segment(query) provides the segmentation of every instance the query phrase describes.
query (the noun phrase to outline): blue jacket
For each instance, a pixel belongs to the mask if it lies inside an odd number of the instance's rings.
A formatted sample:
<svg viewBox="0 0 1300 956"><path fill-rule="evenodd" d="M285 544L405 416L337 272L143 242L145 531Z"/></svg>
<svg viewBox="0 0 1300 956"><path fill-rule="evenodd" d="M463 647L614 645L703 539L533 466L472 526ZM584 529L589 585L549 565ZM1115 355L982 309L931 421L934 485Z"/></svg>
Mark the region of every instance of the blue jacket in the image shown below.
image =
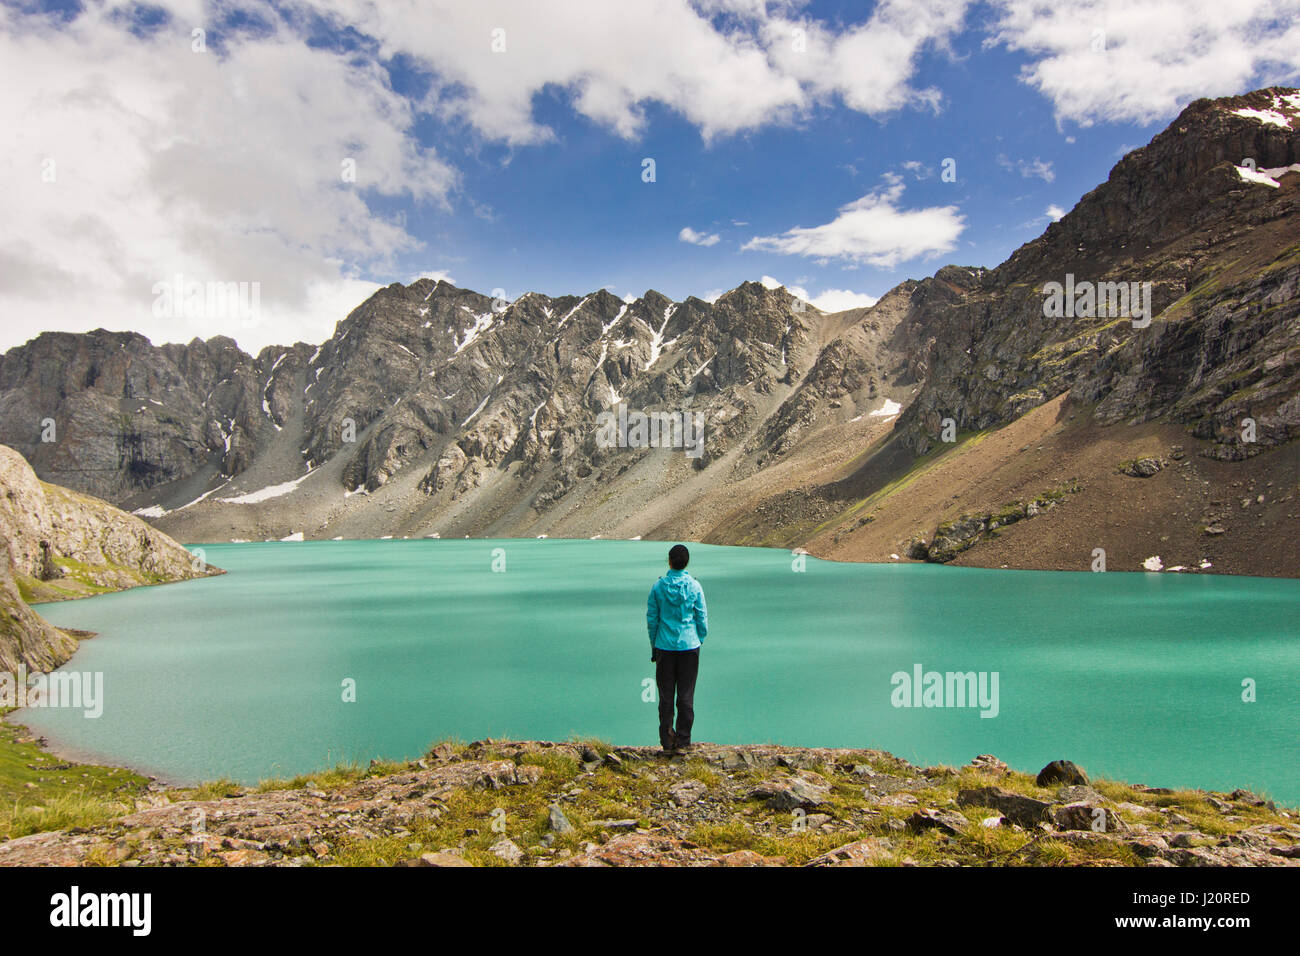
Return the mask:
<svg viewBox="0 0 1300 956"><path fill-rule="evenodd" d="M650 591L647 604L647 621L650 644L655 648L674 651L690 650L700 647L707 634L707 612L703 590L699 583L685 570L670 570L655 582Z"/></svg>

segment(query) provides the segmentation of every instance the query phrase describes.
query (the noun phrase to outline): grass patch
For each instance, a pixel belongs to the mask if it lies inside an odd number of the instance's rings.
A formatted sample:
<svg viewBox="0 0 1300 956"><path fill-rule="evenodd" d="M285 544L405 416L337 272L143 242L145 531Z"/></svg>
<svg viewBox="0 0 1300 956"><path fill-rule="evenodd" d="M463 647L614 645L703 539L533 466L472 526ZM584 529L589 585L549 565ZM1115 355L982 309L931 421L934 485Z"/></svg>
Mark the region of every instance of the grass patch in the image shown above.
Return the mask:
<svg viewBox="0 0 1300 956"><path fill-rule="evenodd" d="M149 779L125 769L87 764L70 764L41 749L35 741L21 742L29 735L26 727L0 721L0 840L71 826L92 826L132 810L135 798L144 793Z"/></svg>

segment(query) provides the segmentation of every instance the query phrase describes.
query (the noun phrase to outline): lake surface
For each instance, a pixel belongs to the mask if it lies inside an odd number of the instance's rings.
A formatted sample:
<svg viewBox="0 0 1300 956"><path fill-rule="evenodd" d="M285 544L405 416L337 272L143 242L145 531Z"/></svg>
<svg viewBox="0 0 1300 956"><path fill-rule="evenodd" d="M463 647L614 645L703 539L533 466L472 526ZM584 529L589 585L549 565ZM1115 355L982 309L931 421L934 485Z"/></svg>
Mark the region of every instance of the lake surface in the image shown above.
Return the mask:
<svg viewBox="0 0 1300 956"><path fill-rule="evenodd" d="M67 752L125 764L180 783L226 776L247 782L308 772L339 761L415 757L438 739L598 737L619 744L657 743L656 707L642 683L653 674L644 619L647 590L664 568L667 545L653 542L544 540L425 540L206 545L207 560L230 571L226 576L40 607L58 625L99 631L62 670L104 673L104 710L96 720L70 709L28 709L14 716ZM710 618L697 693L696 741L882 748L921 764L961 764L989 752L1032 773L1054 758L1073 759L1090 773L1153 785L1255 790L1300 805L1300 581L1206 575L998 571L922 565L839 564L808 558L803 572L786 551L696 545L690 568L706 589ZM922 670L998 674L997 716L982 717L978 707L898 707L892 676ZM1242 702L1244 678L1256 681L1257 702ZM343 701L347 680L355 681L356 702Z"/></svg>

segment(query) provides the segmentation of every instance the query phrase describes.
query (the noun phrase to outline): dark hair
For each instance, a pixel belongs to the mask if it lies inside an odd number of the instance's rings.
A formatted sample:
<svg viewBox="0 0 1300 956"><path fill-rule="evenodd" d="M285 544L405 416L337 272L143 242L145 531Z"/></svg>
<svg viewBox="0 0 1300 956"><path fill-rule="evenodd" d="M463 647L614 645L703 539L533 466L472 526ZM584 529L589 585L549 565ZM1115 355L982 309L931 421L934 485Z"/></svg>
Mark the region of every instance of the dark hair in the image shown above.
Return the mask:
<svg viewBox="0 0 1300 956"><path fill-rule="evenodd" d="M670 567L675 570L682 570L686 568L689 562L689 550L683 545L679 544L672 547L669 552L668 558Z"/></svg>

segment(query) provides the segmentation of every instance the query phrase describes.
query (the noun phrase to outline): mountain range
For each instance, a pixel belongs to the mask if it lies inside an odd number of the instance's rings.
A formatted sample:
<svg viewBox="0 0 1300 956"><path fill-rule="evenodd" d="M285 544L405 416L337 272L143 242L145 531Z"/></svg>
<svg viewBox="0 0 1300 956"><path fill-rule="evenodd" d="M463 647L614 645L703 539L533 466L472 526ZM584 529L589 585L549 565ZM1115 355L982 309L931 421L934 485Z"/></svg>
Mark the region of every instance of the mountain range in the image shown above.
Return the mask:
<svg viewBox="0 0 1300 956"><path fill-rule="evenodd" d="M1272 87L1242 96L1193 102L1148 145L1130 152L1068 213L994 269L945 266L930 277L901 283L871 307L826 314L784 290L749 281L714 300L673 300L653 290L629 302L604 291L555 298L533 292L508 303L431 278L382 288L340 321L328 342L270 347L250 356L227 336L158 346L131 332L46 333L0 356L0 440L25 456L42 479L114 501L182 541L381 537L641 537L804 548L821 557L1089 570L1157 568L1300 576L1300 118L1300 91ZM669 437L681 422L700 422L703 440L694 453Z"/></svg>

